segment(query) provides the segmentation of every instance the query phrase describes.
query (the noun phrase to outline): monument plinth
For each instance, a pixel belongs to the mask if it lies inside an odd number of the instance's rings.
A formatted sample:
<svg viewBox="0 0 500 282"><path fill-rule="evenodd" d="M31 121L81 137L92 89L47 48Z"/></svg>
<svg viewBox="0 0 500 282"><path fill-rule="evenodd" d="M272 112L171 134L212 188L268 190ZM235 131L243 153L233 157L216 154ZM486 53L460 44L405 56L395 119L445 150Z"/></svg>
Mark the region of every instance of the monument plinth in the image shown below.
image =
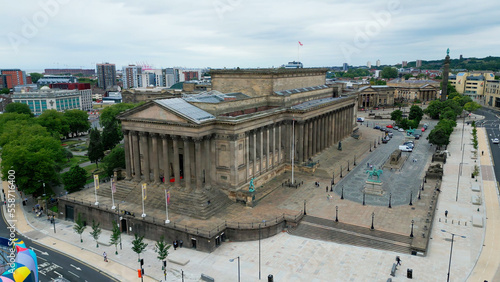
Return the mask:
<svg viewBox="0 0 500 282"><path fill-rule="evenodd" d="M364 191L364 193L372 195L380 196L384 195L384 191L382 187L383 183L380 179L379 179L383 172L383 170L378 170L374 167L373 170L368 170L365 172L369 174L368 178L365 182Z"/></svg>

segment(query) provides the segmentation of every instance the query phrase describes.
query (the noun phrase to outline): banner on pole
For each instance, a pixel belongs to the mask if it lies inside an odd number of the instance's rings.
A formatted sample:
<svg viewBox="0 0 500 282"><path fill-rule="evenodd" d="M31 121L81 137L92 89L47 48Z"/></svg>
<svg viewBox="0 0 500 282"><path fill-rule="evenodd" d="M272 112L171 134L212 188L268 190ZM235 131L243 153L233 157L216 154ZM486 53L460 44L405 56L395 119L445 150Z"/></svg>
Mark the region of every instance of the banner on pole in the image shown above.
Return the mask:
<svg viewBox="0 0 500 282"><path fill-rule="evenodd" d="M116 193L116 184L113 178L111 180L111 187L112 193Z"/></svg>
<svg viewBox="0 0 500 282"><path fill-rule="evenodd" d="M142 185L142 192L143 200L146 200L147 196L146 193L146 189L147 185L148 184L144 183Z"/></svg>
<svg viewBox="0 0 500 282"><path fill-rule="evenodd" d="M99 188L99 177L96 173L96 175L94 175L94 185L96 190L100 189Z"/></svg>
<svg viewBox="0 0 500 282"><path fill-rule="evenodd" d="M170 193L168 190L167 195L167 204L170 204Z"/></svg>

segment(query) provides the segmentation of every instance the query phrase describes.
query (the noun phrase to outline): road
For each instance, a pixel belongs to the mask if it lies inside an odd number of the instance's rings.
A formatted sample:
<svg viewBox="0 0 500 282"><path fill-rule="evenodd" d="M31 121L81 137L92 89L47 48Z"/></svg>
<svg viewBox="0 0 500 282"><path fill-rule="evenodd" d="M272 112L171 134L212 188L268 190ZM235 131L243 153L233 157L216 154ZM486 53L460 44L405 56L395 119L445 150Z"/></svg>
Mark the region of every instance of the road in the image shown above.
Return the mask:
<svg viewBox="0 0 500 282"><path fill-rule="evenodd" d="M500 144L493 144L493 138L500 138L500 120L496 115L500 116L500 112L494 110L488 109L481 109L476 112L479 114L485 116L484 123L481 124L481 127L485 127L493 159L493 167L495 174L496 181L500 183L500 167L495 165L496 163L500 163Z"/></svg>
<svg viewBox="0 0 500 282"><path fill-rule="evenodd" d="M69 281L120 281L85 263L68 256L61 251L48 248L33 241L18 233L16 237L22 239L28 248L32 249L37 255L39 271L39 280L43 282L48 281L53 281L54 279L63 277ZM7 228L8 224L4 213L4 209L2 207L2 218L0 221L0 237L9 238L9 232Z"/></svg>

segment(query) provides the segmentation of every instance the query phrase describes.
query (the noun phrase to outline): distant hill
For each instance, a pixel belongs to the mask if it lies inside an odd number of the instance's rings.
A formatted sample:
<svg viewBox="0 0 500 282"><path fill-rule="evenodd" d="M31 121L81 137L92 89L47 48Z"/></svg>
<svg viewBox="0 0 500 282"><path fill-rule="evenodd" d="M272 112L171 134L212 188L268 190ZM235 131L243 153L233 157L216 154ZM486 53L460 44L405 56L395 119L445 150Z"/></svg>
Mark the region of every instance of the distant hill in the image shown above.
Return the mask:
<svg viewBox="0 0 500 282"><path fill-rule="evenodd" d="M484 58L478 58L470 57L472 58L454 59L450 59L450 69L463 69L479 71L480 70L488 70L496 72L500 71L500 57L489 56ZM422 60L422 65L419 69L425 69L438 70L442 68L444 64L444 59L440 60L432 60L428 61ZM415 67L417 62L413 61L408 63L408 67Z"/></svg>

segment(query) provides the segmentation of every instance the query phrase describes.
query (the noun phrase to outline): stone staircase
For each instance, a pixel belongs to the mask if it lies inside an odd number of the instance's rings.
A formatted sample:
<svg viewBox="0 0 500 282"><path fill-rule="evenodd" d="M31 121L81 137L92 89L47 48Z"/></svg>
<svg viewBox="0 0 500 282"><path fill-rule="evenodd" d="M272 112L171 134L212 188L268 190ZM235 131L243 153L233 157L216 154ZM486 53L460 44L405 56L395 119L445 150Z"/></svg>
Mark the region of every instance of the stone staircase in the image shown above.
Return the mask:
<svg viewBox="0 0 500 282"><path fill-rule="evenodd" d="M130 181L124 181L118 181L116 184L116 193L114 193L115 202L116 201L125 201L128 195L138 184ZM111 198L111 182L107 182L105 183L100 183L98 192L97 193L100 197L104 197Z"/></svg>
<svg viewBox="0 0 500 282"><path fill-rule="evenodd" d="M411 253L411 244L412 240L409 236L378 230L372 230L368 227L357 226L322 218L306 215L297 227L288 230L288 233L292 235L333 242L377 249L402 253Z"/></svg>

